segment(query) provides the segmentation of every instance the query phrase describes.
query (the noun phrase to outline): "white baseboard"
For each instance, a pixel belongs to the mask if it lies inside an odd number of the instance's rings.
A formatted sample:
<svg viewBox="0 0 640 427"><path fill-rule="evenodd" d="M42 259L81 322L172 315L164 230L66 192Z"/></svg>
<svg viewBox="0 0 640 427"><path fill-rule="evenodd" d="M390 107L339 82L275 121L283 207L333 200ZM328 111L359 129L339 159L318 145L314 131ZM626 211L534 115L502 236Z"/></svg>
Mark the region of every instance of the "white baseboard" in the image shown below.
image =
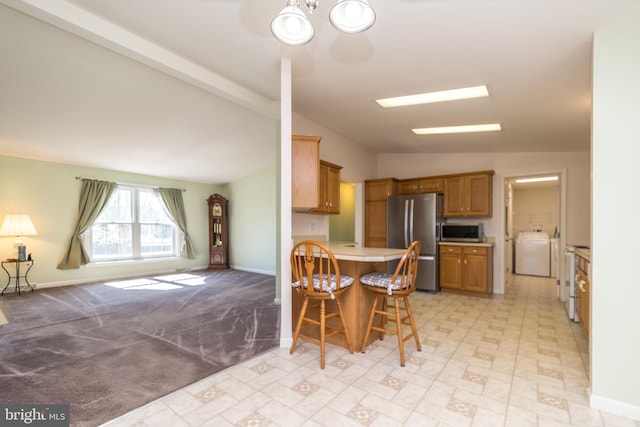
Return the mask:
<svg viewBox="0 0 640 427"><path fill-rule="evenodd" d="M235 270L251 272L261 274L276 276L276 272L267 270L256 269L252 268L235 265L231 265L230 267Z"/></svg>
<svg viewBox="0 0 640 427"><path fill-rule="evenodd" d="M65 281L32 283L32 287L40 289L74 285L79 285L117 280L155 275L175 274L178 272L182 272L186 273L190 272L207 270L209 266L194 266L194 267L182 269L166 269L140 273L130 273L115 275L90 278L85 278ZM234 269L268 275L275 276L276 272L241 267L237 266L230 266Z"/></svg>
<svg viewBox="0 0 640 427"><path fill-rule="evenodd" d="M620 416L640 421L640 406L633 405L604 397L591 394L590 399L590 406L595 409L601 410Z"/></svg>
<svg viewBox="0 0 640 427"><path fill-rule="evenodd" d="M292 337L288 337L290 338L280 338L280 347L283 348L290 348L292 344L293 340Z"/></svg>

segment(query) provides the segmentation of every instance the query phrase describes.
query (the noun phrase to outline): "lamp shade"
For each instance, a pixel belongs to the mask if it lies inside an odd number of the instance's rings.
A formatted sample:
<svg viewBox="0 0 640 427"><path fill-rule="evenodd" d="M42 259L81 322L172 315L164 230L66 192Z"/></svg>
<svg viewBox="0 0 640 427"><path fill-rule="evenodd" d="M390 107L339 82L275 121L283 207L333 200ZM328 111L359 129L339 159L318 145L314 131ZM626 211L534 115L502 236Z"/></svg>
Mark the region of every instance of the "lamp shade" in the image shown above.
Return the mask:
<svg viewBox="0 0 640 427"><path fill-rule="evenodd" d="M38 235L28 214L7 214L0 228L0 236L12 236L16 237Z"/></svg>
<svg viewBox="0 0 640 427"><path fill-rule="evenodd" d="M332 8L329 15L330 21L334 27L343 32L348 33L356 33L364 31L371 27L374 23L376 18L374 10L372 9L367 0L339 0Z"/></svg>
<svg viewBox="0 0 640 427"><path fill-rule="evenodd" d="M298 6L298 0L289 0L287 5L272 21L271 26L271 30L274 36L283 43L291 45L302 45L307 43L314 37L314 29L312 25Z"/></svg>

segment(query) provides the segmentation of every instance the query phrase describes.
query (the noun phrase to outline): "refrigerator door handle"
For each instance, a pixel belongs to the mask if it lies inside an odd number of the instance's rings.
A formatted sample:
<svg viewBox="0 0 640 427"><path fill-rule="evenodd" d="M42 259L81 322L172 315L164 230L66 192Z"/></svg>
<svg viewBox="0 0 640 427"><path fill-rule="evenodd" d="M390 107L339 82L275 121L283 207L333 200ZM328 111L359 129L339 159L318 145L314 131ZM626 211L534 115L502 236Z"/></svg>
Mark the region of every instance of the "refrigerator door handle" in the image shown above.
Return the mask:
<svg viewBox="0 0 640 427"><path fill-rule="evenodd" d="M409 227L409 240L404 247L408 247L411 242L413 242L413 238L414 234L413 232L414 228L414 199L410 199L410 206Z"/></svg>
<svg viewBox="0 0 640 427"><path fill-rule="evenodd" d="M431 255L420 255L418 258L418 260L435 260L435 256Z"/></svg>

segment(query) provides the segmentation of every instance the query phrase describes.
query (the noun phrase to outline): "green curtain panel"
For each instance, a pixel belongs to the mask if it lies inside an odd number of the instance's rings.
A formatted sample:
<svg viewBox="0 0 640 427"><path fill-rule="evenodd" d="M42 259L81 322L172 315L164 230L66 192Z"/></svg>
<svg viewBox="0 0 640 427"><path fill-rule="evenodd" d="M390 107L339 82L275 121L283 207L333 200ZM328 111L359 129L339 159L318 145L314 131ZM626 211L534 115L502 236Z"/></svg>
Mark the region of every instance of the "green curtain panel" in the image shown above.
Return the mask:
<svg viewBox="0 0 640 427"><path fill-rule="evenodd" d="M182 190L166 188L159 188L158 191L160 194L169 214L183 233L183 239L181 252L181 256L191 259L196 258L196 253L188 233L187 228L186 216L182 194Z"/></svg>
<svg viewBox="0 0 640 427"><path fill-rule="evenodd" d="M71 237L68 249L63 258L56 268L61 269L75 269L90 262L89 257L82 243L81 236L93 223L103 210L116 188L116 183L113 182L83 179L82 184L79 203L77 224Z"/></svg>

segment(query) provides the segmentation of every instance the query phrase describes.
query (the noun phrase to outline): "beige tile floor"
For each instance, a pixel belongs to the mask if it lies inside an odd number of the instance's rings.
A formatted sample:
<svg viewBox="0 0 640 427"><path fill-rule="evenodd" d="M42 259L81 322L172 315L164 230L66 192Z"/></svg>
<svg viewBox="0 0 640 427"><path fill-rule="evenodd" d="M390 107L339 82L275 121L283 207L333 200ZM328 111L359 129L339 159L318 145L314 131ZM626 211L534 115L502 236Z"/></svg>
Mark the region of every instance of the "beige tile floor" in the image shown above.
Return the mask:
<svg viewBox="0 0 640 427"><path fill-rule="evenodd" d="M289 355L288 349L278 348L225 370L142 407L106 424L110 427L144 427L305 426L383 426L450 427L511 426L518 427L585 426L640 427L639 422L588 408L588 344L579 325L569 321L556 295L555 280L516 275L508 285L506 294L487 299L441 293L435 295L414 292L411 301L423 349L417 352L413 340L407 343L408 358L405 368L400 367L396 341L393 335L368 347L366 353L349 354L346 350L328 345L326 369L319 369L319 348L304 342L299 345L294 355Z"/></svg>

